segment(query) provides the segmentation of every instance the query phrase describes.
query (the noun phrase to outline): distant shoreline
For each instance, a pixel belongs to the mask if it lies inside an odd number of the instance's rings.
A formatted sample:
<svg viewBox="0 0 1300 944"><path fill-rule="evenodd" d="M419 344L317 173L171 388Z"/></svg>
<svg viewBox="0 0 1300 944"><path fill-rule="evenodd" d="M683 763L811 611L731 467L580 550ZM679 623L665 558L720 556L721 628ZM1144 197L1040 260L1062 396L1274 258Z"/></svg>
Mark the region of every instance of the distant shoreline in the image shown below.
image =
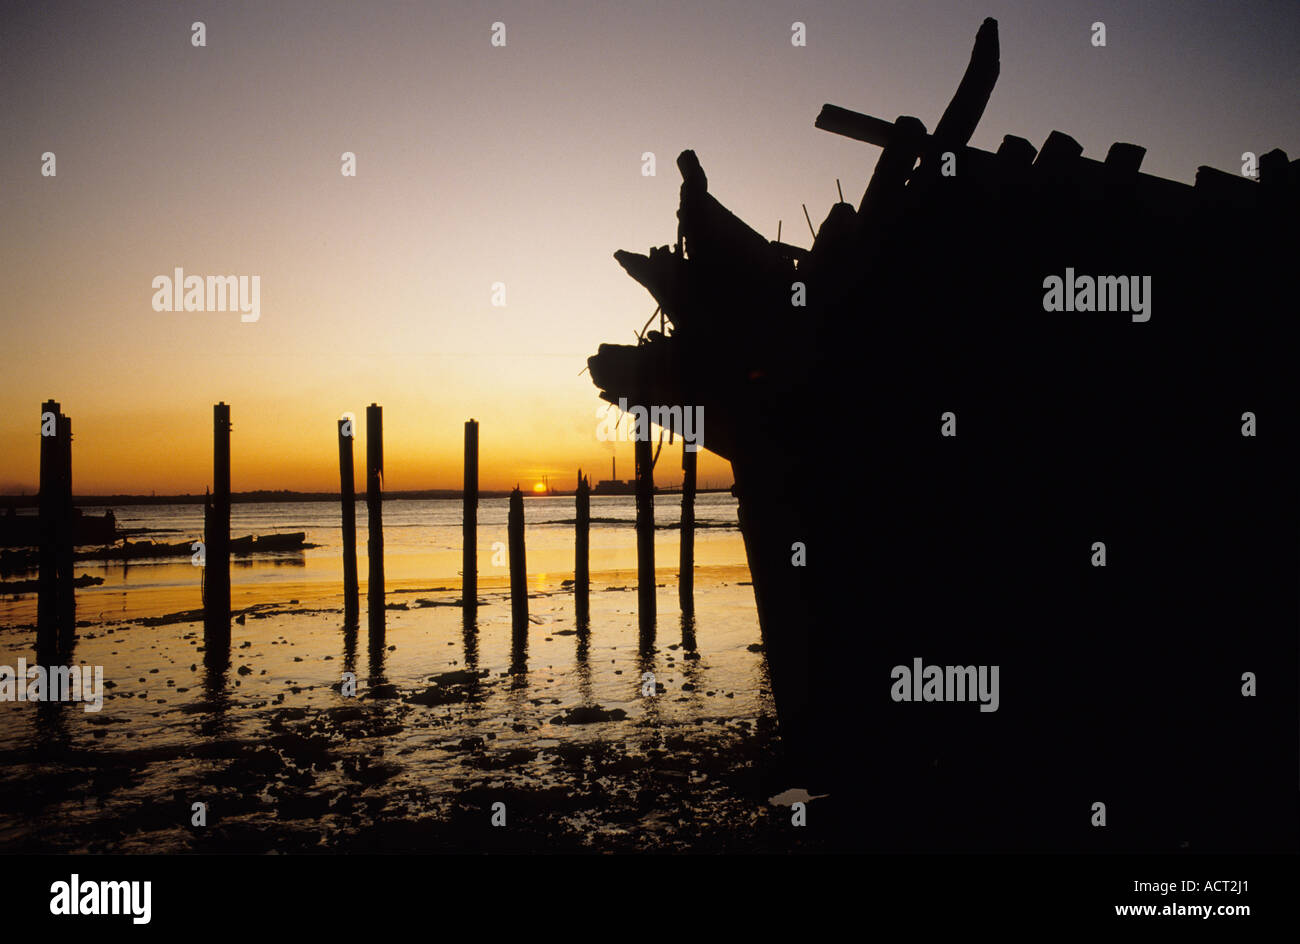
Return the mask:
<svg viewBox="0 0 1300 944"><path fill-rule="evenodd" d="M177 495L91 495L73 496L73 506L94 507L144 505L204 505L204 495L181 494ZM231 503L324 502L340 502L342 496L337 493L257 490L249 492L232 492ZM463 491L435 489L384 492L384 501L405 500L461 500ZM38 494L0 496L0 511L12 508L37 508L39 501ZM479 499L509 498L511 490L489 490L479 489ZM524 491L525 497L573 497L574 492L555 492L542 494ZM719 488L698 488L696 494L730 493L731 487ZM680 494L679 486L670 486L663 490L657 490L655 494L666 495ZM358 490L357 500L360 504L365 502L365 490ZM631 494L624 496L592 496L634 498Z"/></svg>

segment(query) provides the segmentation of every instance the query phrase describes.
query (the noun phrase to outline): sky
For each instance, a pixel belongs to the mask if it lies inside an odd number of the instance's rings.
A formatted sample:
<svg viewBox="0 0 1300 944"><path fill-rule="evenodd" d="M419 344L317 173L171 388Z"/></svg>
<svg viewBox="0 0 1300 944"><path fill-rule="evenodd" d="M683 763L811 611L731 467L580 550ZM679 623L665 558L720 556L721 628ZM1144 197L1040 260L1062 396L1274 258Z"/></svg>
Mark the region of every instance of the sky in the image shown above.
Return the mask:
<svg viewBox="0 0 1300 944"><path fill-rule="evenodd" d="M655 303L611 258L616 249L643 251L675 240L679 151L696 150L715 196L765 236L809 246L801 203L818 224L836 199L836 178L856 206L880 150L813 128L826 101L887 119L914 114L932 130L961 77L982 18L999 19L1002 73L971 145L993 151L1007 132L1040 144L1054 128L1072 135L1096 159L1116 140L1147 147L1143 171L1190 183L1199 164L1240 173L1242 153L1280 147L1300 157L1300 3L1289 0L1143 2L984 0L613 3L167 2L5 3L0 18L0 339L0 494L37 489L41 401L57 399L74 424L74 490L79 494L200 492L211 483L211 404L231 403L233 489L337 489L336 418L375 402L384 406L386 489L459 488L464 420L480 420L480 487L493 490L542 480L570 489L579 466L604 479L616 454L622 479L632 472L632 443L597 439L599 399L584 364L601 342L631 343ZM245 323L237 312L155 312L152 280L179 267L188 274L260 276L260 319ZM730 485L729 464L702 452L700 484ZM680 448L665 446L655 480L680 482ZM806 24L807 46L791 45L793 22ZM341 174L343 151L356 154L356 176ZM41 176L44 153L55 153L57 176ZM206 47L192 45L193 22L204 22ZM1091 44L1096 21L1106 24L1106 47ZM505 46L492 46L493 23L505 23ZM505 283L505 306L493 306L493 283ZM655 154L656 175L643 175L643 153Z"/></svg>

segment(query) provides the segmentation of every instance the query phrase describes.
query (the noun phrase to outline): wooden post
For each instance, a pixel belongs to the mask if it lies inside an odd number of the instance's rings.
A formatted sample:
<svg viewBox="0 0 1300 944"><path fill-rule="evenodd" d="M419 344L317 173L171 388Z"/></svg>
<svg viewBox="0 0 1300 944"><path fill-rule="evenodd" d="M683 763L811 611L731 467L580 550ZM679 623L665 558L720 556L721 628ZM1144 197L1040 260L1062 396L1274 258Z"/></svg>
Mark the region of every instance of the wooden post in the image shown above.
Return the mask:
<svg viewBox="0 0 1300 944"><path fill-rule="evenodd" d="M353 418L338 420L338 440L341 502L345 607L345 624L351 626L357 622L359 614L359 584L356 554L356 539L354 457L355 422Z"/></svg>
<svg viewBox="0 0 1300 944"><path fill-rule="evenodd" d="M477 514L478 492L478 421L471 419L465 423L464 434L463 538L462 583L462 607L472 609L477 607Z"/></svg>
<svg viewBox="0 0 1300 944"><path fill-rule="evenodd" d="M694 506L698 452L684 446L682 455L683 479L680 530L679 598L682 610L685 614L693 608L693 560L695 519Z"/></svg>
<svg viewBox="0 0 1300 944"><path fill-rule="evenodd" d="M368 614L370 627L383 626L384 618L384 572L382 518L382 482L383 458L382 407L373 403L367 407L367 495L368 517Z"/></svg>
<svg viewBox="0 0 1300 944"><path fill-rule="evenodd" d="M648 427L644 431L644 438L637 437L634 445L635 463L635 485L639 611L641 624L653 623L656 608L654 526L653 473L652 447Z"/></svg>
<svg viewBox="0 0 1300 944"><path fill-rule="evenodd" d="M71 653L71 640L75 638L75 582L74 569L75 521L72 494L72 437L70 417L63 415L61 419L61 462L60 487L61 523L59 538L59 625L61 652Z"/></svg>
<svg viewBox="0 0 1300 944"><path fill-rule="evenodd" d="M74 512L72 499L71 420L67 415L61 415L60 420L59 492L60 514L59 553L59 576L62 592L71 593L74 585L73 564L74 557L75 529Z"/></svg>
<svg viewBox="0 0 1300 944"><path fill-rule="evenodd" d="M513 626L516 632L526 630L528 622L527 574L524 525L523 494L517 485L510 495L508 518L508 542Z"/></svg>
<svg viewBox="0 0 1300 944"><path fill-rule="evenodd" d="M60 404L50 399L42 404L40 466L40 489L38 503L39 553L38 600L38 663L44 665L59 661L57 648L62 642L72 639L75 623L75 586L73 572L74 519L71 482L71 426L69 417L61 413Z"/></svg>
<svg viewBox="0 0 1300 944"><path fill-rule="evenodd" d="M589 618L589 536L590 514L590 485L588 480L579 469L576 493L575 576L575 615L580 624Z"/></svg>
<svg viewBox="0 0 1300 944"><path fill-rule="evenodd" d="M42 403L38 510L39 520L39 572L38 585L40 592L38 604L39 615L47 615L47 620L38 619L38 623L47 621L57 593L59 556L58 543L61 502L58 495L58 471L61 467L61 450L59 436L61 421L60 403L50 400Z"/></svg>
<svg viewBox="0 0 1300 944"><path fill-rule="evenodd" d="M228 626L231 605L230 564L231 479L230 464L230 407L222 401L213 406L213 487L210 512L205 515L205 546L204 597L205 619L217 626L224 624Z"/></svg>

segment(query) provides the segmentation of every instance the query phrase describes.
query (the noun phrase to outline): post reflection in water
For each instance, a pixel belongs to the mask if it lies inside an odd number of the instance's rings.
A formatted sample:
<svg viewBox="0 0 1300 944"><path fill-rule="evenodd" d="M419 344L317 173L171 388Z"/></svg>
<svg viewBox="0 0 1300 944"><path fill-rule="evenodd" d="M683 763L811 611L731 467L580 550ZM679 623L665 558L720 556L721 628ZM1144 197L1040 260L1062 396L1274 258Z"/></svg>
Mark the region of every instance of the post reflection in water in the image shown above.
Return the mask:
<svg viewBox="0 0 1300 944"><path fill-rule="evenodd" d="M36 653L36 664L47 668L57 665L69 665L74 651L76 639L76 619L75 596L71 585L48 586L41 584L38 588L38 611Z"/></svg>
<svg viewBox="0 0 1300 944"><path fill-rule="evenodd" d="M474 606L467 606L462 608L463 661L467 669L473 672L478 672L478 651L477 624L476 617L478 609Z"/></svg>
<svg viewBox="0 0 1300 944"><path fill-rule="evenodd" d="M231 641L229 615L228 611L223 622L219 614L205 613L204 628L204 665L203 688L208 711L204 726L207 733L217 733L224 729L229 706L228 674L230 666Z"/></svg>
<svg viewBox="0 0 1300 944"><path fill-rule="evenodd" d="M683 613L681 617L681 634L683 654L683 673L685 682L689 683L693 686L692 690L698 693L700 689L702 677L699 654L696 647L695 621L693 616Z"/></svg>
<svg viewBox="0 0 1300 944"><path fill-rule="evenodd" d="M386 640L386 630L385 615L382 602L379 609L372 608L369 613L368 626L369 685L372 687L386 683L384 676L384 667Z"/></svg>
<svg viewBox="0 0 1300 944"><path fill-rule="evenodd" d="M643 612L639 619L638 671L635 681L637 695L645 706L644 720L651 724L657 724L660 720L659 699L660 695L659 688L660 683L655 650L656 617L653 612L647 614Z"/></svg>
<svg viewBox="0 0 1300 944"><path fill-rule="evenodd" d="M345 628L350 626L354 634L359 624L359 598L357 589L355 585L345 588L344 601Z"/></svg>
<svg viewBox="0 0 1300 944"><path fill-rule="evenodd" d="M652 655L654 651L656 636L656 625L657 619L654 610L648 612L643 608L638 615L638 649L643 656Z"/></svg>
<svg viewBox="0 0 1300 944"><path fill-rule="evenodd" d="M681 616L681 644L684 650L689 653L695 653L697 649L696 641L695 620L693 613L690 614L684 613Z"/></svg>
<svg viewBox="0 0 1300 944"><path fill-rule="evenodd" d="M76 643L75 592L70 581L42 581L38 586L38 617L35 653L35 664L45 669L46 677L45 699L36 704L36 739L38 751L47 754L60 750L66 746L67 734L64 723L63 703L51 699L53 680L51 669L58 666L72 666ZM28 680L18 679L15 684L26 685Z"/></svg>
<svg viewBox="0 0 1300 944"><path fill-rule="evenodd" d="M580 703L584 706L592 705L592 680L590 660L590 626L589 619L585 613L578 616L576 624L576 647L575 654Z"/></svg>
<svg viewBox="0 0 1300 944"><path fill-rule="evenodd" d="M527 688L528 659L528 623L527 618L522 621L515 619L512 626L511 658L510 671L512 689Z"/></svg>
<svg viewBox="0 0 1300 944"><path fill-rule="evenodd" d="M354 613L351 618L345 618L343 629L343 640L344 644L343 655L343 671L347 673L355 673L356 667L357 648L359 633L359 621Z"/></svg>

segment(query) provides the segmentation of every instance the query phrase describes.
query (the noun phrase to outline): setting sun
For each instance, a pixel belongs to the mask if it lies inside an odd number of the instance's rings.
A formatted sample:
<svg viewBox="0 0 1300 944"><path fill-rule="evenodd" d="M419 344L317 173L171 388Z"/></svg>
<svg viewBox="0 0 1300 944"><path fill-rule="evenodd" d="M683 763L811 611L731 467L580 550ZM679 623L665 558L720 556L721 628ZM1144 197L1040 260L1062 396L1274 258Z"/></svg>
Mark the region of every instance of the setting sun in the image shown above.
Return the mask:
<svg viewBox="0 0 1300 944"><path fill-rule="evenodd" d="M539 482L534 485L533 490L536 493L543 493L547 491L546 484Z"/></svg>

